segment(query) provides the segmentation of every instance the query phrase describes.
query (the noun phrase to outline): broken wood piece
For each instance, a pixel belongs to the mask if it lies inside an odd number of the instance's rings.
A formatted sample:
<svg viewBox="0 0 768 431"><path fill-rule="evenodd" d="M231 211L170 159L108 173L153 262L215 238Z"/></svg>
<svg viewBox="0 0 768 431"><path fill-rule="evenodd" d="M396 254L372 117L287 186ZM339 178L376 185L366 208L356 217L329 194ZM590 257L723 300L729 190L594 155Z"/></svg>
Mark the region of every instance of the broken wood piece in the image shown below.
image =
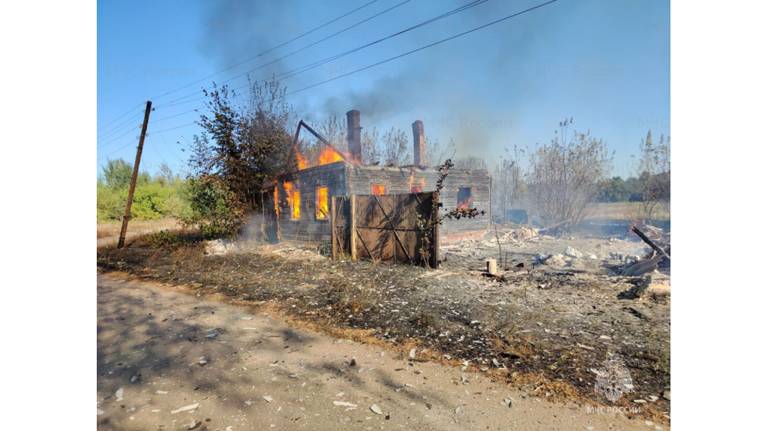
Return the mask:
<svg viewBox="0 0 768 431"><path fill-rule="evenodd" d="M622 271L622 275L627 276L639 276L653 271L657 269L658 264L664 257L660 255L657 255L650 259L641 260L627 267Z"/></svg>
<svg viewBox="0 0 768 431"><path fill-rule="evenodd" d="M636 234L647 244L658 253L662 256L670 260L671 258L662 248L657 245L649 238L636 226L632 226L631 230Z"/></svg>
<svg viewBox="0 0 768 431"><path fill-rule="evenodd" d="M498 274L497 263L496 259L490 258L486 260L486 272L491 275L495 275L494 276Z"/></svg>

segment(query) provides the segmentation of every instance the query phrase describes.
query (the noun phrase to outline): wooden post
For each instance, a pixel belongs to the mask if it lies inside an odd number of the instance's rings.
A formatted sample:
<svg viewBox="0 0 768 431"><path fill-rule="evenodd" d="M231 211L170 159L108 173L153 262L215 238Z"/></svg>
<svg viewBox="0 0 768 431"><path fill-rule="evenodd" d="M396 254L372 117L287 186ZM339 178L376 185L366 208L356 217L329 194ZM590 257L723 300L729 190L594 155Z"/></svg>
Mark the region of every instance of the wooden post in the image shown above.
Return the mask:
<svg viewBox="0 0 768 431"><path fill-rule="evenodd" d="M130 184L126 207L123 219L117 248L122 248L125 243L125 239L127 232L128 223L131 217L131 207L136 185L140 162L151 109L152 103L151 101L147 101L145 111L144 118L137 150Z"/></svg>
<svg viewBox="0 0 768 431"><path fill-rule="evenodd" d="M636 234L647 244L654 250L662 256L666 258L671 260L670 256L662 248L657 245L649 238L638 228L636 226L632 226L631 230Z"/></svg>
<svg viewBox="0 0 768 431"><path fill-rule="evenodd" d="M337 242L336 238L337 234L336 221L336 198L335 196L331 198L331 212L330 216L331 238L331 250L332 260L337 260Z"/></svg>
<svg viewBox="0 0 768 431"><path fill-rule="evenodd" d="M439 192L433 192L432 197L432 206L433 233L433 246L430 254L431 258L430 264L434 269L438 268L439 262L440 239L439 226L439 207L440 197Z"/></svg>
<svg viewBox="0 0 768 431"><path fill-rule="evenodd" d="M357 255L356 244L357 240L356 235L357 228L356 221L356 195L350 195L350 215L349 213L350 221L350 245L351 261L357 261Z"/></svg>
<svg viewBox="0 0 768 431"><path fill-rule="evenodd" d="M498 272L497 267L497 263L496 259L492 258L490 258L486 260L486 272L491 275L497 275Z"/></svg>

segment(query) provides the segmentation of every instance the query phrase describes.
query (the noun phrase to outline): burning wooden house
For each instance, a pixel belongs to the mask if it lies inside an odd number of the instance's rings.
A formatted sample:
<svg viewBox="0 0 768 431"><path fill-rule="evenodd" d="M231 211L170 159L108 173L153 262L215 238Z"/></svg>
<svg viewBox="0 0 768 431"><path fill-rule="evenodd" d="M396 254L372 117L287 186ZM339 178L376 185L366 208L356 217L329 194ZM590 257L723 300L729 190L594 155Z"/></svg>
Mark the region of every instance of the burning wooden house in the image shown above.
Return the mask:
<svg viewBox="0 0 768 431"><path fill-rule="evenodd" d="M435 191L439 175L437 167L424 166L426 147L423 122L419 121L413 122L413 164L402 166L365 165L362 161L360 111L352 110L347 113L347 152L336 148L302 121L296 130L296 141L303 126L323 143L312 158L300 153L295 145L296 171L282 174L266 185L263 191L267 235L274 240L289 240L319 242L331 240L331 216L332 196L373 195L377 196L429 192ZM464 208L476 208L486 213L473 219L447 220L440 226L439 240L444 242L456 239L482 235L489 228L491 185L490 177L487 169L466 169L452 168L445 179L439 200L443 209Z"/></svg>

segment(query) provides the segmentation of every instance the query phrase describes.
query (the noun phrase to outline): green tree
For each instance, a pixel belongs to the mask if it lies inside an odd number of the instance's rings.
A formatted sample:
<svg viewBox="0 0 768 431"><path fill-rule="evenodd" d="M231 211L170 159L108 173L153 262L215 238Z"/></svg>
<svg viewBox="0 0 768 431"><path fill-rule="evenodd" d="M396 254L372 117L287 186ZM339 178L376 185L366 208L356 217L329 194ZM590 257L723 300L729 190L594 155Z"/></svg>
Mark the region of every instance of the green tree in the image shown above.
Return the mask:
<svg viewBox="0 0 768 431"><path fill-rule="evenodd" d="M602 182L600 186L600 190L596 199L598 202L623 202L628 200L629 194L626 183L621 177L616 176Z"/></svg>
<svg viewBox="0 0 768 431"><path fill-rule="evenodd" d="M132 165L122 159L109 159L106 164L102 169L102 176L105 184L111 188L119 188L128 187L132 174Z"/></svg>
<svg viewBox="0 0 768 431"><path fill-rule="evenodd" d="M175 175L172 170L167 163L163 162L160 166L155 176L155 180L164 185L169 185L173 184L178 181L178 176Z"/></svg>
<svg viewBox="0 0 768 431"><path fill-rule="evenodd" d="M205 237L228 236L234 235L243 224L243 206L239 204L238 198L222 178L212 175L203 175L199 177L189 179L186 191L186 197L190 205L190 212L182 219L185 224L197 226Z"/></svg>
<svg viewBox="0 0 768 431"><path fill-rule="evenodd" d="M248 211L260 208L261 185L268 179L295 166L295 161L290 157L292 136L288 128L288 122L292 115L292 109L285 100L285 88L273 81L251 83L247 106L239 108L233 104L233 94L226 86L218 87L214 84L211 90L206 90L208 113L202 115L198 123L206 132L193 140L190 168L198 176L217 176L236 197L236 201Z"/></svg>

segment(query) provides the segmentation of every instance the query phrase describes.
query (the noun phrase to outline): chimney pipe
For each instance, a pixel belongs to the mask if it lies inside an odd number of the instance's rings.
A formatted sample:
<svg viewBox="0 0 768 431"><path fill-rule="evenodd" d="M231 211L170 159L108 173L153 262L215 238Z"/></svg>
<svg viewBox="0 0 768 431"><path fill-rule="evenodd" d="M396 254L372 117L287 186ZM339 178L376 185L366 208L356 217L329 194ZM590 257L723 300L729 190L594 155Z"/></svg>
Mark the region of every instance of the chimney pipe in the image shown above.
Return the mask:
<svg viewBox="0 0 768 431"><path fill-rule="evenodd" d="M412 124L413 136L413 145L414 165L419 166L424 166L426 162L425 151L425 143L424 128L422 120L417 120Z"/></svg>
<svg viewBox="0 0 768 431"><path fill-rule="evenodd" d="M351 154L353 160L357 163L362 163L361 135L360 118L360 112L357 110L351 110L347 112L347 141L349 153Z"/></svg>

